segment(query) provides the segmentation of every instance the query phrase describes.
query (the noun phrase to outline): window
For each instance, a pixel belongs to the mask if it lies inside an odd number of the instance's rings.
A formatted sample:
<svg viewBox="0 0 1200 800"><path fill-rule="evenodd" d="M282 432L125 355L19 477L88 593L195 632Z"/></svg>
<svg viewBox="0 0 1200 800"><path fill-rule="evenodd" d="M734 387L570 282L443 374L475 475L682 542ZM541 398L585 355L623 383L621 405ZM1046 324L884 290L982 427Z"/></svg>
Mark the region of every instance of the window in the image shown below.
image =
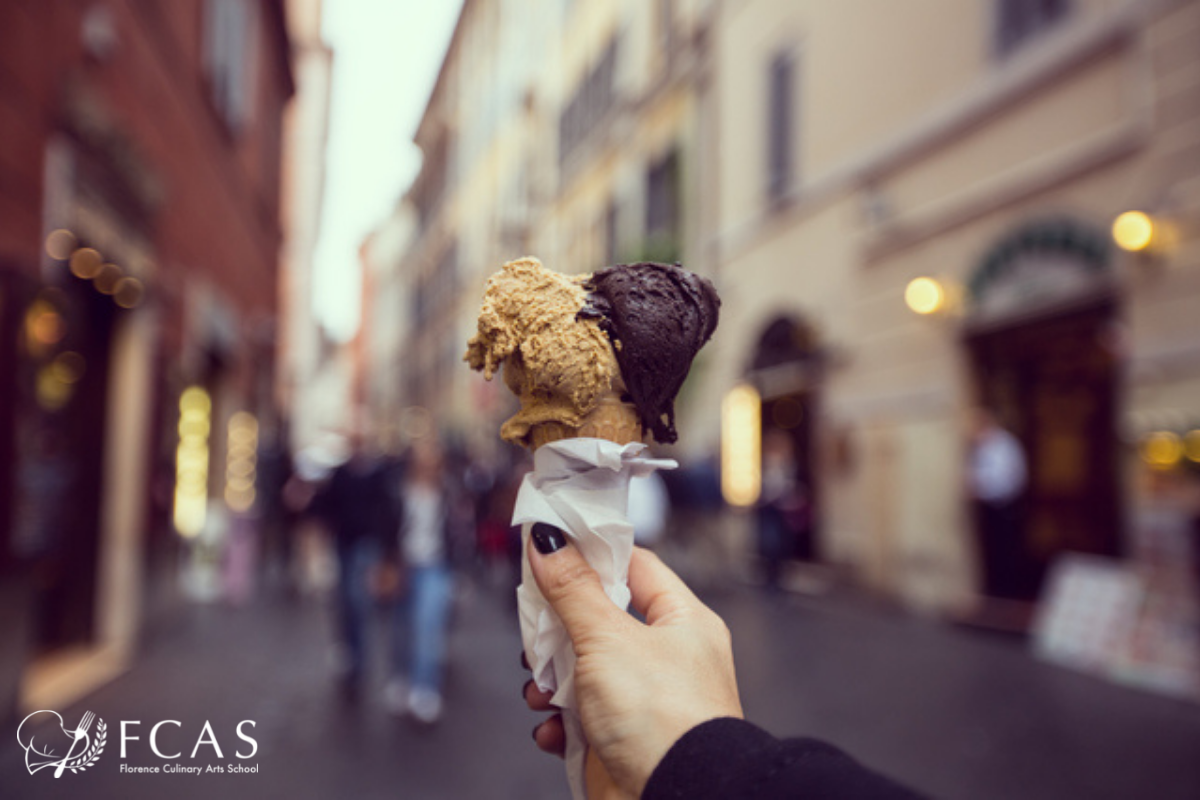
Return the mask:
<svg viewBox="0 0 1200 800"><path fill-rule="evenodd" d="M608 46L600 60L579 84L559 119L560 137L559 156L560 164L566 161L575 148L585 140L613 104L615 99L614 82L617 53L617 43L615 38Z"/></svg>
<svg viewBox="0 0 1200 800"><path fill-rule="evenodd" d="M258 4L255 0L206 0L204 18L204 67L213 101L219 113L232 131L240 132L249 121L254 99L253 91L256 83Z"/></svg>
<svg viewBox="0 0 1200 800"><path fill-rule="evenodd" d="M674 247L677 243L679 220L679 158L677 150L673 150L663 158L650 166L647 173L646 234L648 239L666 247Z"/></svg>
<svg viewBox="0 0 1200 800"><path fill-rule="evenodd" d="M995 47L998 54L1002 56L1010 54L1028 41L1050 28L1067 15L1069 8L1069 0L995 0L996 23L995 28Z"/></svg>
<svg viewBox="0 0 1200 800"><path fill-rule="evenodd" d="M618 241L618 209L614 199L610 199L606 209L603 226L604 242L604 264L609 265L615 264L617 259Z"/></svg>
<svg viewBox="0 0 1200 800"><path fill-rule="evenodd" d="M794 81L794 59L791 52L783 52L773 58L769 66L768 88L767 151L768 158L767 171L767 186L769 198L773 201L781 200L791 188L793 179Z"/></svg>
<svg viewBox="0 0 1200 800"><path fill-rule="evenodd" d="M416 277L413 295L412 320L413 329L418 331L447 317L447 310L454 300L458 285L458 272L457 241L452 241L444 251L432 270Z"/></svg>

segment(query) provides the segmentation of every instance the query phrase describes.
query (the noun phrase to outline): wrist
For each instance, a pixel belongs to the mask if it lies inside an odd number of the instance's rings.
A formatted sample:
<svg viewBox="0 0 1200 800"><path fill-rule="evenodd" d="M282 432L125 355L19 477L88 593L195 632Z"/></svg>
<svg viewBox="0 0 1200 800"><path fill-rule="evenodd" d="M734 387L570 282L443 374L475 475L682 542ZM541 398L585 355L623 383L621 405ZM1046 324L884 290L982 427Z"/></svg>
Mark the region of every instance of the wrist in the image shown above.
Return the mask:
<svg viewBox="0 0 1200 800"><path fill-rule="evenodd" d="M734 791L727 791L732 769L750 754L759 753L774 745L775 740L763 730L743 720L740 715L736 717L728 716L714 717L699 723L683 733L660 758L642 785L638 796L646 800L686 797L695 799L743 796Z"/></svg>

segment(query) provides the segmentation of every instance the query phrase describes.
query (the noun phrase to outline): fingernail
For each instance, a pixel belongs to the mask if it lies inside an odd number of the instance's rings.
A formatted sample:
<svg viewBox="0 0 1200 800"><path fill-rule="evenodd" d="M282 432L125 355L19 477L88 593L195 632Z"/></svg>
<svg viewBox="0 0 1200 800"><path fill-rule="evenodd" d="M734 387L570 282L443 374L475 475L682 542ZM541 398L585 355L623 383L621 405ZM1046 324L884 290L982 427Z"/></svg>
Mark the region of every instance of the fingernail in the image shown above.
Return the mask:
<svg viewBox="0 0 1200 800"><path fill-rule="evenodd" d="M520 662L522 667L527 670L530 670L531 668L526 655L523 650L520 655Z"/></svg>
<svg viewBox="0 0 1200 800"><path fill-rule="evenodd" d="M527 693L530 686L535 681L531 678L525 682L522 686L521 693L523 699L527 698Z"/></svg>
<svg viewBox="0 0 1200 800"><path fill-rule="evenodd" d="M531 536L538 552L544 555L549 555L559 550L567 544L565 532L555 526L539 522L532 525Z"/></svg>
<svg viewBox="0 0 1200 800"><path fill-rule="evenodd" d="M537 730L541 727L541 723L540 723L534 727L531 732L532 738L536 744L537 741Z"/></svg>

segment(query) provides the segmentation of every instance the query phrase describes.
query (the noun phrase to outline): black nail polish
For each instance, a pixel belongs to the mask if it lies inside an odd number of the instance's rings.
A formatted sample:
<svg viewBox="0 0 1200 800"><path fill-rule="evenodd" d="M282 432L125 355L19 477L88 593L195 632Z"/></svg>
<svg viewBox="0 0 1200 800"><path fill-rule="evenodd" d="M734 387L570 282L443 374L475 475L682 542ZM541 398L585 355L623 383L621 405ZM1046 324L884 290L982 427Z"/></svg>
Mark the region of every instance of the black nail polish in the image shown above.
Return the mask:
<svg viewBox="0 0 1200 800"><path fill-rule="evenodd" d="M541 726L541 722L533 727L531 734L533 739L536 744L537 741L537 732Z"/></svg>
<svg viewBox="0 0 1200 800"><path fill-rule="evenodd" d="M539 522L532 525L531 536L538 552L544 555L549 555L559 550L567 544L565 532L555 526Z"/></svg>
<svg viewBox="0 0 1200 800"><path fill-rule="evenodd" d="M529 663L525 652L522 650L520 657L520 662L522 667L527 670L532 669Z"/></svg>

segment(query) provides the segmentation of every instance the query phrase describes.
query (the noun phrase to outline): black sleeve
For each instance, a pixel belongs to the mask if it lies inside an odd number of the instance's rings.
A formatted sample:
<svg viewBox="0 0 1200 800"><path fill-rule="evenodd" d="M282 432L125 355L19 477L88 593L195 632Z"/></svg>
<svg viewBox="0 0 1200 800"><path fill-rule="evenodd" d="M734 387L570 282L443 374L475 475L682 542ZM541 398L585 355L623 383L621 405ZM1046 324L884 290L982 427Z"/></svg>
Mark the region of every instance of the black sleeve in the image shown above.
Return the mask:
<svg viewBox="0 0 1200 800"><path fill-rule="evenodd" d="M753 798L757 800L773 800L785 798L819 798L823 800L917 800L920 795L864 767L834 746L815 739L803 738L780 740L748 722L731 718L721 718L699 724L678 740L652 773L642 796L643 800Z"/></svg>

